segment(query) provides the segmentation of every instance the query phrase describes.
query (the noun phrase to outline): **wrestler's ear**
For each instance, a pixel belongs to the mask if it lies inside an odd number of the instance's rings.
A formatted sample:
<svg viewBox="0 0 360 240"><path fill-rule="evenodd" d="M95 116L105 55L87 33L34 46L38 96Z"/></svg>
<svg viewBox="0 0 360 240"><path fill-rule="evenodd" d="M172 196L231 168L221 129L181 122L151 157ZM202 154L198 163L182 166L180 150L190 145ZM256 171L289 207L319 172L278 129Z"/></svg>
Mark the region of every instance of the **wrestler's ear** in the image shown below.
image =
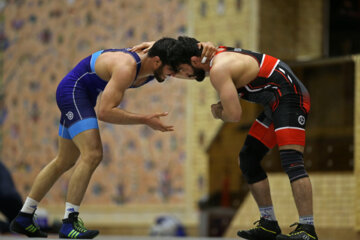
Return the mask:
<svg viewBox="0 0 360 240"><path fill-rule="evenodd" d="M153 64L155 68L157 68L161 66L162 64L162 62L159 56L154 56L152 59Z"/></svg>
<svg viewBox="0 0 360 240"><path fill-rule="evenodd" d="M192 56L190 60L191 60L191 62L192 66L196 67L200 65L198 64L202 64L201 63L200 57L194 56Z"/></svg>

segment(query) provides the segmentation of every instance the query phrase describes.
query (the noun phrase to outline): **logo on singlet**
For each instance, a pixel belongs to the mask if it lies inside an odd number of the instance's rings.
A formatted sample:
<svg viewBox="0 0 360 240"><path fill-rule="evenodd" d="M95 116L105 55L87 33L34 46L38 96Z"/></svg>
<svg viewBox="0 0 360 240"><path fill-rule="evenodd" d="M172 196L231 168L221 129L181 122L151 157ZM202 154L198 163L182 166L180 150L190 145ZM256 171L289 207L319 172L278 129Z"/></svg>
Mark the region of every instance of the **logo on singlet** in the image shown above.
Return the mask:
<svg viewBox="0 0 360 240"><path fill-rule="evenodd" d="M73 112L69 111L70 112L66 113L67 118L70 120L72 120L74 116Z"/></svg>
<svg viewBox="0 0 360 240"><path fill-rule="evenodd" d="M304 125L305 123L305 117L302 115L301 114L298 118L298 122L300 125Z"/></svg>

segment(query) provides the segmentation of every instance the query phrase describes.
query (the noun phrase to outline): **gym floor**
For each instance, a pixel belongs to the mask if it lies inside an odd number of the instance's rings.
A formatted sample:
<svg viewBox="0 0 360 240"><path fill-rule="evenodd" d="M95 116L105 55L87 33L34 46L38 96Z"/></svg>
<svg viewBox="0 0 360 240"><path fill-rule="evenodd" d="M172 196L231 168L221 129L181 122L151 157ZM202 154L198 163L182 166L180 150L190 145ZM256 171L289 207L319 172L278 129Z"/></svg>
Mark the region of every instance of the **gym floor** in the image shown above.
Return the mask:
<svg viewBox="0 0 360 240"><path fill-rule="evenodd" d="M125 236L99 236L94 239L99 240L143 240L162 239L170 240L173 239L178 239L180 238L170 237L143 237ZM0 238L3 240L8 240L21 239L19 238L24 239L24 237L19 235L17 236L13 235L1 236L0 234ZM199 238L187 237L186 240L220 240L233 239L231 238ZM52 239L60 239L55 235L51 236L50 234L49 238ZM33 238L31 239L38 240L43 240L43 238ZM242 238L235 238L240 240Z"/></svg>
<svg viewBox="0 0 360 240"><path fill-rule="evenodd" d="M318 232L319 239L324 240L360 240L360 235L354 232L341 230L339 229L338 231L334 230L327 232L324 231ZM178 237L155 237L137 236L139 237L133 236L109 235L101 235L95 238L97 240L151 240L155 239L174 240L182 239ZM243 238L234 237L236 238L217 238L213 237L209 238L205 237L187 237L183 239L189 240L228 240L232 239L233 240L240 240ZM11 234L1 235L0 233L0 239L3 240L28 239L22 235L15 235ZM57 234L53 234L48 236L49 239L59 239ZM35 240L43 240L43 238L32 238Z"/></svg>

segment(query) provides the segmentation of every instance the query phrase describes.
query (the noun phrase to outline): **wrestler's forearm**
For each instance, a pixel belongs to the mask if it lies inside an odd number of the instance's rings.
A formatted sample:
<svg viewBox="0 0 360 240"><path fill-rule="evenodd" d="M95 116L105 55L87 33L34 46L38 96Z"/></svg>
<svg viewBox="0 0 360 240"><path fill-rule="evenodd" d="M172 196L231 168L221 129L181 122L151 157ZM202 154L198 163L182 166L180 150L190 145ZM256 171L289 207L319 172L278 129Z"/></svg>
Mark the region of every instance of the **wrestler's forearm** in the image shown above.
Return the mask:
<svg viewBox="0 0 360 240"><path fill-rule="evenodd" d="M98 117L99 120L110 123L115 124L127 125L138 124L144 124L146 123L147 115L141 114L132 113L120 108L113 108L112 110L99 112Z"/></svg>
<svg viewBox="0 0 360 240"><path fill-rule="evenodd" d="M222 110L221 114L222 115L218 117L223 120L225 122L239 122L241 118L242 114L242 111L235 113L230 113L224 110Z"/></svg>

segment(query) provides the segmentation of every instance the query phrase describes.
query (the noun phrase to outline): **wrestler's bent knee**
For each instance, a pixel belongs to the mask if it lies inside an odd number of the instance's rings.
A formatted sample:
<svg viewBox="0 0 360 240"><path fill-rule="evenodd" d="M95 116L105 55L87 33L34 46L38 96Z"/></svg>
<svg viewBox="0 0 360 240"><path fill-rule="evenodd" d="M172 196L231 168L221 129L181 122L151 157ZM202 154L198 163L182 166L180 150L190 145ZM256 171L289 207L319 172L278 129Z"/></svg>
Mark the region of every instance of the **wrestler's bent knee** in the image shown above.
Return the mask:
<svg viewBox="0 0 360 240"><path fill-rule="evenodd" d="M287 174L289 178L290 182L292 182L301 178L308 177L308 175L305 169L304 164L303 155L301 152L294 150L280 150L280 157L282 166L284 170Z"/></svg>
<svg viewBox="0 0 360 240"><path fill-rule="evenodd" d="M244 145L239 155L239 160L240 168L248 184L252 184L258 182L267 178L266 174L260 163L263 158L269 149L258 140L251 136L248 136L245 141Z"/></svg>

